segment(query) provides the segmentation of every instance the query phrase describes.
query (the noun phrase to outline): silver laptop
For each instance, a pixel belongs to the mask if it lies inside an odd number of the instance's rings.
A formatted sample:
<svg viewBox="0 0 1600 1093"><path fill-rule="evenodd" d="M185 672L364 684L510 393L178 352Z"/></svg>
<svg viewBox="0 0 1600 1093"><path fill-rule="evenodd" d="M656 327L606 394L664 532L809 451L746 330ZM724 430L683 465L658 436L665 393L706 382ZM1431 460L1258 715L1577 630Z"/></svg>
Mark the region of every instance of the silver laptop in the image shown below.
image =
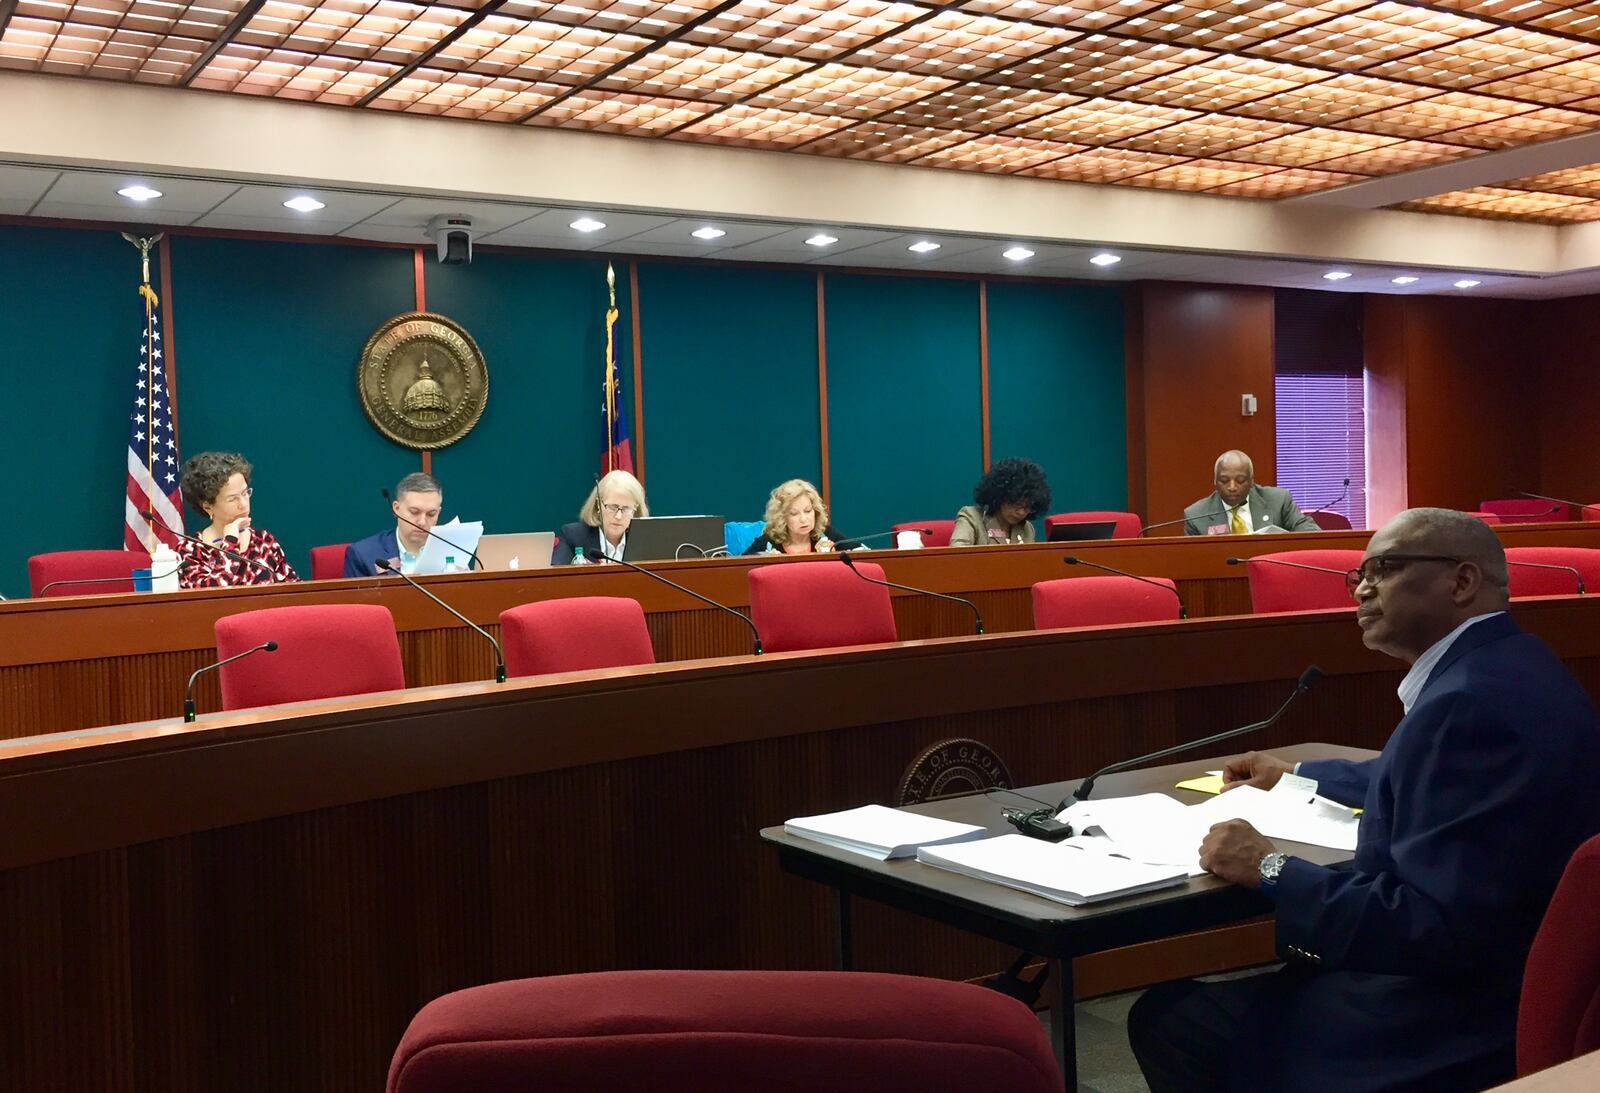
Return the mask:
<svg viewBox="0 0 1600 1093"><path fill-rule="evenodd" d="M554 532L531 532L527 533L487 534L481 537L477 553L480 562L485 570L503 570L545 568L550 566L555 536Z"/></svg>

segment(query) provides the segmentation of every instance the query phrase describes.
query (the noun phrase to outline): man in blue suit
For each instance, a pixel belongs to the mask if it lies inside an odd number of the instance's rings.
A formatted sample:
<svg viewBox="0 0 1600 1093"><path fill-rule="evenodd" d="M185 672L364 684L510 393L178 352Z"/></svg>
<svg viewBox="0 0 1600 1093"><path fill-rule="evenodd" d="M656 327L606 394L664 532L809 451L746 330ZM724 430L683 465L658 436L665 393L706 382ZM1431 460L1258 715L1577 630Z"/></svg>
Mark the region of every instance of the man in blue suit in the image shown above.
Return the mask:
<svg viewBox="0 0 1600 1093"><path fill-rule="evenodd" d="M344 577L363 577L378 574L377 562L381 560L399 566L404 573L412 573L431 530L438 521L442 508L442 490L437 480L429 474L419 472L406 475L396 486L391 506L396 518L396 525L347 546L344 563Z"/></svg>
<svg viewBox="0 0 1600 1093"><path fill-rule="evenodd" d="M1201 864L1221 878L1261 891L1274 901L1281 970L1241 980L1166 983L1145 993L1129 1015L1129 1038L1152 1090L1469 1090L1494 1085L1513 1076L1515 1024L1523 964L1554 887L1577 845L1600 830L1600 721L1587 694L1545 643L1521 630L1507 613L1506 558L1495 533L1474 517L1448 510L1414 508L1373 534L1353 586L1364 643L1413 665L1398 690L1406 714L1376 760L1303 762L1296 773L1316 780L1323 796L1364 808L1353 863L1334 869L1283 854L1244 821L1214 826L1201 847ZM1273 756L1253 752L1226 764L1225 782L1269 788L1291 767Z"/></svg>

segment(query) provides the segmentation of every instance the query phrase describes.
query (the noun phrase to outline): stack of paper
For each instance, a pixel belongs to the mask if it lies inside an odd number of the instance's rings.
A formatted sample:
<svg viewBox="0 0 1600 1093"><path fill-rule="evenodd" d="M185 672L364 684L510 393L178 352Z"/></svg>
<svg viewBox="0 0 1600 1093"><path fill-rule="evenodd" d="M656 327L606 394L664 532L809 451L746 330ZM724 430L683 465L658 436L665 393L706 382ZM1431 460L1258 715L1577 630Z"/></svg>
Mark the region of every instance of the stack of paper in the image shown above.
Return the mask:
<svg viewBox="0 0 1600 1093"><path fill-rule="evenodd" d="M1006 835L954 846L924 847L916 853L919 862L1026 892L1071 906L1076 906L1146 892L1183 883L1189 875L1184 867L1145 864L1108 853L1104 840L1078 836L1059 842L1050 842L1019 835Z"/></svg>
<svg viewBox="0 0 1600 1093"><path fill-rule="evenodd" d="M858 808L824 815L791 819L784 824L785 833L881 860L910 857L922 846L952 843L981 838L987 833L983 827L944 820L876 805L869 805Z"/></svg>

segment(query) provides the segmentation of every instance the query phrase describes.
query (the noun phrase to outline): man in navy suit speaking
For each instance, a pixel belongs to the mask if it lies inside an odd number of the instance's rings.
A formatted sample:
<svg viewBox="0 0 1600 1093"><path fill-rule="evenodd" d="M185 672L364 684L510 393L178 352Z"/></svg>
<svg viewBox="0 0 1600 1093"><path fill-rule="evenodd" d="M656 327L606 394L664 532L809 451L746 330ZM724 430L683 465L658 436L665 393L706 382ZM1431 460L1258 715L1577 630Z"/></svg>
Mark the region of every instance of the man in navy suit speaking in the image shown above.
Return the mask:
<svg viewBox="0 0 1600 1093"><path fill-rule="evenodd" d="M1129 1038L1152 1090L1473 1090L1513 1077L1515 1024L1523 964L1556 883L1577 845L1600 830L1600 723L1588 695L1544 642L1522 631L1507 613L1507 564L1498 538L1484 522L1452 510L1413 508L1376 531L1351 582L1365 645L1412 664L1398 691L1406 713L1377 758L1360 763L1336 760L1303 762L1295 773L1316 780L1322 795L1364 809L1353 863L1332 869L1281 853L1246 822L1232 821L1214 826L1201 847L1201 864L1220 878L1261 891L1275 902L1277 948L1287 964L1272 973L1220 982L1179 981L1152 988L1129 1013ZM1224 781L1269 788L1290 766L1262 752L1228 761Z"/></svg>

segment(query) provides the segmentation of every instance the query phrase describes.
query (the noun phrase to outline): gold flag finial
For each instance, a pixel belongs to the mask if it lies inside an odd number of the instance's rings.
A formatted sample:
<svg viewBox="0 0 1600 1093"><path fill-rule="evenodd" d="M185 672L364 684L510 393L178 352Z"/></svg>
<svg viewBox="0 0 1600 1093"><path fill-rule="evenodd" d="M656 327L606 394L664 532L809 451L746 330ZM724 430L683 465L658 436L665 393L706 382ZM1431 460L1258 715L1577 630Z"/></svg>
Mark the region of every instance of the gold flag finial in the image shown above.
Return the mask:
<svg viewBox="0 0 1600 1093"><path fill-rule="evenodd" d="M154 301L154 294L150 287L150 253L162 238L164 233L159 233L150 237L138 237L126 232L121 234L126 241L139 249L141 256L141 294L146 296L147 300Z"/></svg>
<svg viewBox="0 0 1600 1093"><path fill-rule="evenodd" d="M606 279L608 288L609 306L614 308L616 304L615 293L615 278L614 267L608 262L606 273Z"/></svg>

